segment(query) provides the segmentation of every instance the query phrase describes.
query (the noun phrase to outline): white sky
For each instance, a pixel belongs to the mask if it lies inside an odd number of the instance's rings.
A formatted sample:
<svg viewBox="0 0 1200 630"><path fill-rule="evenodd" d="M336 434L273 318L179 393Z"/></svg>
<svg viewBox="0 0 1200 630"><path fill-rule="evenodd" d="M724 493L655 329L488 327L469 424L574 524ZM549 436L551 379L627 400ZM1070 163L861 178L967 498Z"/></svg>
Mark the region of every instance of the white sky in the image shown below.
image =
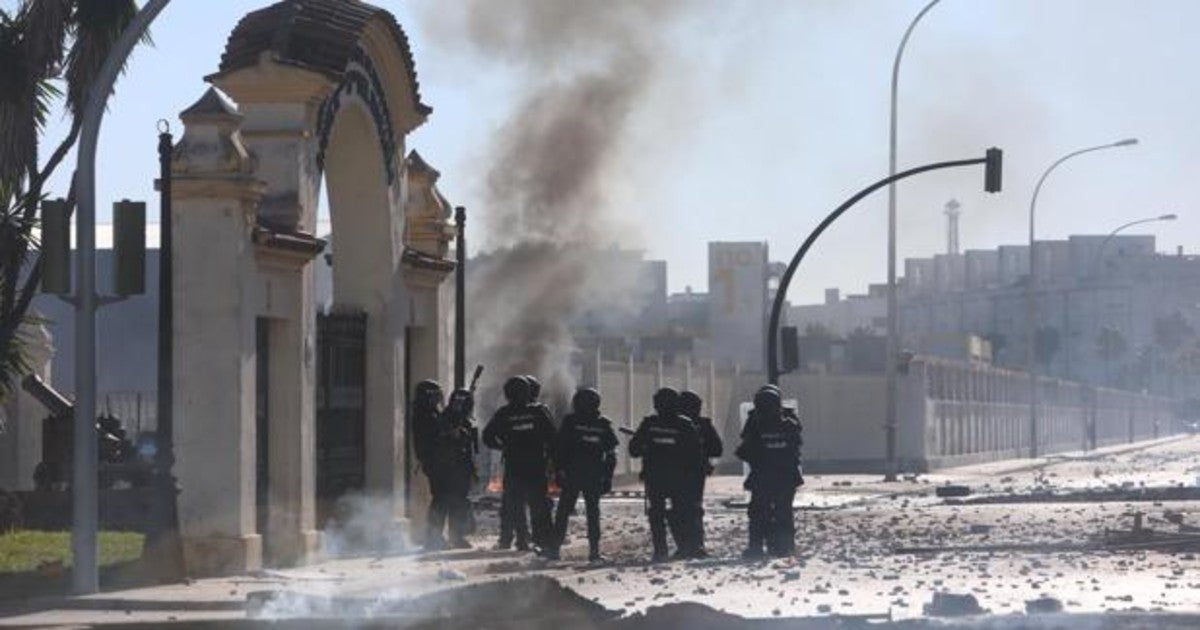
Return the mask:
<svg viewBox="0 0 1200 630"><path fill-rule="evenodd" d="M951 196L962 202L962 248L987 248L1026 240L1028 201L1035 178L1054 158L1076 148L1136 135L1141 146L1084 156L1053 175L1039 202L1038 237L1104 232L1135 218L1177 211L1180 221L1148 226L1144 233L1157 233L1160 250L1195 252L1200 225L1195 154L1200 146L1200 74L1193 66L1200 53L1200 3L1193 0L943 0L919 26L909 46L901 75L900 165L978 156L991 144L1006 149L1005 193L991 197L982 192L981 169L923 175L901 186L900 256L930 255L945 248L943 205ZM641 228L626 241L668 261L670 287L705 288L708 240L769 240L773 259L786 259L821 218L852 193L886 173L888 89L892 56L904 28L925 0L724 0L706 3L667 38L678 80L653 92L651 101L635 115L627 175L614 184L626 217ZM227 35L242 14L269 2L244 0L174 0L152 28L156 46L138 50L112 101L100 141L99 189L100 219L106 221L110 202L122 198L154 200L156 120L166 118L181 132L176 115L204 92L203 76L215 70ZM489 170L483 160L490 136L520 95L519 75L432 38L422 17L441 0L376 1L396 14L412 40L424 100L436 111L408 143L443 173L441 188L453 202L483 214L479 183ZM824 236L791 288L794 302L817 301L827 285L856 293L885 274L885 194L864 201ZM70 170L62 168L54 192L62 194ZM0 7L12 8L17 0L0 0Z"/></svg>

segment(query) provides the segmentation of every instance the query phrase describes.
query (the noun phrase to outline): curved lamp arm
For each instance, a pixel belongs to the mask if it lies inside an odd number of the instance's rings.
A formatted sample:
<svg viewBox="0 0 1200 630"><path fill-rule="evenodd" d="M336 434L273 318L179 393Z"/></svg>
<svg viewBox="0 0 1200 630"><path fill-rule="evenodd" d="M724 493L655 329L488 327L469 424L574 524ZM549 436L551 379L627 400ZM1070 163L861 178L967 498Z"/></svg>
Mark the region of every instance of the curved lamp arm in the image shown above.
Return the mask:
<svg viewBox="0 0 1200 630"><path fill-rule="evenodd" d="M1107 244L1119 233L1127 228L1146 223L1168 221L1173 221L1177 219L1177 215L1172 213L1158 216L1141 219L1129 222L1118 227L1108 234L1097 248L1090 269L1094 277L1100 263L1103 251Z"/></svg>
<svg viewBox="0 0 1200 630"><path fill-rule="evenodd" d="M1030 203L1030 231L1031 261L1033 244L1035 236L1034 231L1034 223L1037 200L1043 185L1050 174L1059 166L1070 159L1088 153L1113 148L1136 145L1138 141L1135 137L1114 142L1076 150L1063 156L1050 165L1043 173L1036 184Z"/></svg>

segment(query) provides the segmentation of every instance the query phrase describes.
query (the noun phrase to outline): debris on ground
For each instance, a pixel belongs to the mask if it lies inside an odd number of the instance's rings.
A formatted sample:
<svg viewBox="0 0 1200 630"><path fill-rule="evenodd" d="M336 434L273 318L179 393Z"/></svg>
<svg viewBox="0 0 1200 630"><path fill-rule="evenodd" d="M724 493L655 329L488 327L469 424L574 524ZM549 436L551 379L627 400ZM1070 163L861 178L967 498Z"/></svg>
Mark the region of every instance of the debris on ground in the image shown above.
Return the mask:
<svg viewBox="0 0 1200 630"><path fill-rule="evenodd" d="M454 627L496 627L496 620L504 620L505 627L540 628L573 627L592 627L619 614L581 596L547 576L532 576L469 585L410 598L394 593L386 597L323 596L290 591L257 591L246 594L246 606L248 618L275 620L301 619L310 620L350 620L419 619L426 623L453 620Z"/></svg>
<svg viewBox="0 0 1200 630"><path fill-rule="evenodd" d="M1062 602L1054 597L1044 596L1031 600L1025 602L1025 609L1027 614L1052 614L1062 612L1064 608Z"/></svg>
<svg viewBox="0 0 1200 630"><path fill-rule="evenodd" d="M922 607L925 615L935 617L954 617L980 615L988 612L980 606L976 597L971 594L958 594L942 592L933 593L932 601Z"/></svg>
<svg viewBox="0 0 1200 630"><path fill-rule="evenodd" d="M1183 523L1182 516L1176 513L1164 514L1164 522L1176 522L1177 531L1162 531L1145 527L1145 514L1141 511L1132 513L1132 528L1127 530L1105 528L1103 538L1103 545L1109 549L1153 549L1163 551L1200 551L1200 531Z"/></svg>
<svg viewBox="0 0 1200 630"><path fill-rule="evenodd" d="M947 485L939 486L935 488L935 493L937 497L945 498L962 497L971 495L971 490L968 486L955 484L949 484Z"/></svg>

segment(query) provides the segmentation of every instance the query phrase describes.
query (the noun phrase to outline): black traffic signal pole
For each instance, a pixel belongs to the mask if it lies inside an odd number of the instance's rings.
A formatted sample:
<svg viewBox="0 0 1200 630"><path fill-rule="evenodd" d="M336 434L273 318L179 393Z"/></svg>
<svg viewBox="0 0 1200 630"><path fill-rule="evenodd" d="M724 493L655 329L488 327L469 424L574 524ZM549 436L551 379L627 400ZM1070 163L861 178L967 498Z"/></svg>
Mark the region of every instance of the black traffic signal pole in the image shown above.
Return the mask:
<svg viewBox="0 0 1200 630"><path fill-rule="evenodd" d="M999 192L1001 183L1002 151L993 147L981 158L941 162L915 167L880 180L856 193L826 217L808 236L789 264L778 285L772 307L768 329L767 367L770 383L777 385L781 374L778 363L778 345L779 321L789 285L801 261L820 235L837 219L852 206L876 190L896 181L921 173L934 170L983 164L987 165L985 176L985 189L989 192Z"/></svg>
<svg viewBox="0 0 1200 630"><path fill-rule="evenodd" d="M172 176L171 168L173 140L166 120L159 122L158 151L160 170L158 185L160 196L160 226L158 310L157 359L158 366L154 472L152 481L154 490L153 513L146 543L147 552L144 556L152 573L160 580L172 581L183 577L182 552L178 529L177 506L178 486L172 470L175 462L173 431L173 305Z"/></svg>
<svg viewBox="0 0 1200 630"><path fill-rule="evenodd" d="M465 291L466 251L465 234L466 212L464 207L460 206L455 209L456 233L456 272L455 331L454 364L454 389L461 389L466 387L465 378L465 331L466 325L465 316L466 303Z"/></svg>

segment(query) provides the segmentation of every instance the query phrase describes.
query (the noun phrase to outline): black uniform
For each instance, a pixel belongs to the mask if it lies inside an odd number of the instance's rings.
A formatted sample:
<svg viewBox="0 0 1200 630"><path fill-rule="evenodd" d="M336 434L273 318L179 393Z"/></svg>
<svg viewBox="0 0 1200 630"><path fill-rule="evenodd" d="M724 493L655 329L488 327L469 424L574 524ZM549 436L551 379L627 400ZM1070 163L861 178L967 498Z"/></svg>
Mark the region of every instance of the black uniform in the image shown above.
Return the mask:
<svg viewBox="0 0 1200 630"><path fill-rule="evenodd" d="M431 502L427 518L427 528L424 545L428 548L442 548L444 544L440 529L435 530L428 521L436 509L437 496L433 492L434 485L433 450L439 417L442 412L442 390L436 382L427 380L419 383L416 387L410 418L412 422L414 454L422 470L429 480L431 491Z"/></svg>
<svg viewBox="0 0 1200 630"><path fill-rule="evenodd" d="M630 456L644 458L642 475L647 499L654 560L658 561L667 558L667 519L671 521L673 531L679 532L681 538L676 538L676 545L682 556L696 555L696 537L692 529L695 523L694 506L691 498L697 476L704 475L704 457L698 432L693 422L677 412L678 393L665 387L654 395L655 408L657 413L644 419L629 444Z"/></svg>
<svg viewBox="0 0 1200 630"><path fill-rule="evenodd" d="M439 385L433 381L426 380L419 383L416 388L410 416L413 428L414 453L423 470L428 474L428 466L431 456L431 449L438 419L442 409L442 391Z"/></svg>
<svg viewBox="0 0 1200 630"><path fill-rule="evenodd" d="M751 493L749 508L749 545L744 555L751 558L762 557L764 543L770 555L783 556L792 554L795 548L792 504L797 489L803 482L800 470L801 426L794 413L787 413L782 409L778 392L764 389L755 396L755 407L750 413L741 436L742 442L737 451L737 456L750 464L751 471L744 485Z"/></svg>
<svg viewBox="0 0 1200 630"><path fill-rule="evenodd" d="M433 498L429 516L429 532L434 545L439 542L445 521L449 519L449 540L452 547L459 548L470 548L465 538L470 518L470 505L467 497L471 486L477 478L473 459L478 447L478 434L472 420L471 393L465 390L457 390L452 395L446 410L440 415L432 442L430 464L431 489Z"/></svg>
<svg viewBox="0 0 1200 630"><path fill-rule="evenodd" d="M705 458L704 474L696 477L691 496L692 512L696 518L692 526L692 534L696 536L695 549L697 555L706 556L705 531L703 521L704 514L703 501L706 478L714 469L711 460L722 456L723 444L720 436L714 426L712 419L701 415L702 401L698 395L690 391L680 393L681 413L693 421L700 435L701 443ZM674 535L678 539L680 535L678 533Z"/></svg>
<svg viewBox="0 0 1200 630"><path fill-rule="evenodd" d="M570 514L581 493L585 501L590 560L599 560L600 520L600 497L611 490L612 477L616 462L615 449L618 442L610 420L599 413L600 395L591 389L577 392L573 404L573 413L565 417L559 431L556 460L562 492L558 503L555 520L556 532L555 544L560 546L565 538Z"/></svg>
<svg viewBox="0 0 1200 630"><path fill-rule="evenodd" d="M555 440L555 430L548 410L543 406L530 404L527 399L518 399L498 409L482 434L484 443L491 448L502 450L504 459L504 493L510 495L509 501L503 502L510 520L515 518L514 510L527 504L531 517L534 543L545 545L551 540L552 524L547 499L547 471Z"/></svg>

